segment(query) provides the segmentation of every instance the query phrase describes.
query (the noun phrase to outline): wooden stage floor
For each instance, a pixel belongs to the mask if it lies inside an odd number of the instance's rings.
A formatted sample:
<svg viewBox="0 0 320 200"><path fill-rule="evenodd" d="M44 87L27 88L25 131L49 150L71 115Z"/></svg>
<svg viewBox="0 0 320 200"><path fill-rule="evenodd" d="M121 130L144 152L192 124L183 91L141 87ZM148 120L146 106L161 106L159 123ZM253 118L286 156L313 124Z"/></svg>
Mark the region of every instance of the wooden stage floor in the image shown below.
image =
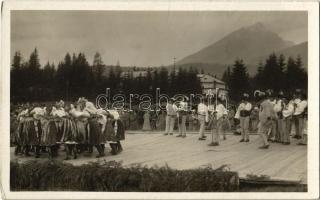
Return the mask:
<svg viewBox="0 0 320 200"><path fill-rule="evenodd" d="M300 180L304 183L307 183L307 146L299 146L295 144L297 141L292 139L291 145L284 145L276 143L271 143L270 148L266 150L257 149L261 145L261 141L258 135L250 135L250 143L239 143L240 137L230 134L227 135L227 140L222 140L219 146L211 147L207 145L212 137L207 133L207 140L201 141L198 140L198 135L194 133L189 133L186 138L177 138L176 135L170 136L165 136L161 133L135 132L126 135L126 140L122 142L124 150L120 155L113 156L108 153L105 157L98 159L109 161L113 160L117 161L121 161L126 165L138 163L144 165L151 166L155 165L162 166L167 164L170 168L183 169L197 168L202 166L211 165L214 169L224 165L228 165L230 170L239 172L240 177L244 177L248 174L261 175L267 175L273 178L288 180ZM82 155L76 160L63 161L78 165L97 160L95 157L96 151L92 156ZM11 148L11 160L17 160L22 162L35 158L31 157L26 158L21 156L16 156L13 154L14 148ZM60 152L60 156L56 159L63 159L64 152ZM46 159L45 154L39 159ZM106 151L109 151L109 145L107 145Z"/></svg>

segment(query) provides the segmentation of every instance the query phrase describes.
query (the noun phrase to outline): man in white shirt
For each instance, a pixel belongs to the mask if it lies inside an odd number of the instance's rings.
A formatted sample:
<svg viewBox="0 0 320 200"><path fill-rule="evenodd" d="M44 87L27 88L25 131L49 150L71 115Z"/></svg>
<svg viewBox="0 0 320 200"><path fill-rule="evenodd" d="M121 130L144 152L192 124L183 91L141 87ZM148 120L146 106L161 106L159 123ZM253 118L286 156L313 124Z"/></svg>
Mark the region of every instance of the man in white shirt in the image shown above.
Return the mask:
<svg viewBox="0 0 320 200"><path fill-rule="evenodd" d="M298 91L294 97L294 109L293 118L293 122L295 126L295 134L294 138L299 139L301 139L302 135L303 125L303 114L307 106L307 102L306 98L302 98L303 95L302 95L300 91Z"/></svg>
<svg viewBox="0 0 320 200"><path fill-rule="evenodd" d="M175 120L177 116L177 112L178 108L177 107L174 103L174 99L172 97L168 102L166 106L166 110L167 114L166 119L166 127L164 135L169 135L167 134L173 135L174 126L175 124Z"/></svg>
<svg viewBox="0 0 320 200"><path fill-rule="evenodd" d="M214 132L213 140L211 144L208 145L211 146L218 146L220 141L220 134L222 131L224 140L226 139L225 132L224 128L223 127L225 122L225 118L227 113L227 111L223 104L222 105L222 101L219 97L218 100L217 105L215 111L217 123L216 129Z"/></svg>
<svg viewBox="0 0 320 200"><path fill-rule="evenodd" d="M188 111L188 102L187 104L188 99L187 97L183 97L182 101L180 101L178 109L178 121L179 135L176 137L180 137L185 138L186 136L186 122Z"/></svg>
<svg viewBox="0 0 320 200"><path fill-rule="evenodd" d="M287 145L291 144L290 143L290 136L292 124L292 117L294 110L294 103L291 99L291 101L288 101L285 97L282 102L282 108L283 106L282 115L283 118L281 119L283 124L281 134L282 132L282 144Z"/></svg>
<svg viewBox="0 0 320 200"><path fill-rule="evenodd" d="M283 142L283 137L282 139L283 133L282 134L283 128L283 117L282 113L283 105L283 92L279 92L279 93L276 99L275 98L275 103L273 107L274 107L275 117L274 122L275 120L275 124L272 131L273 132L274 140L277 142Z"/></svg>
<svg viewBox="0 0 320 200"><path fill-rule="evenodd" d="M242 101L238 108L238 111L240 115L240 123L242 139L241 138L240 142L249 142L249 132L248 134L250 116L252 108L252 105L249 101L248 103L249 95L246 93L244 93L243 96Z"/></svg>
<svg viewBox="0 0 320 200"><path fill-rule="evenodd" d="M205 127L205 123L209 121L208 108L208 106L206 104L207 102L205 98L203 99L202 99L198 106L197 110L198 118L198 119L200 123L199 136L199 140L204 140L207 138L204 135Z"/></svg>

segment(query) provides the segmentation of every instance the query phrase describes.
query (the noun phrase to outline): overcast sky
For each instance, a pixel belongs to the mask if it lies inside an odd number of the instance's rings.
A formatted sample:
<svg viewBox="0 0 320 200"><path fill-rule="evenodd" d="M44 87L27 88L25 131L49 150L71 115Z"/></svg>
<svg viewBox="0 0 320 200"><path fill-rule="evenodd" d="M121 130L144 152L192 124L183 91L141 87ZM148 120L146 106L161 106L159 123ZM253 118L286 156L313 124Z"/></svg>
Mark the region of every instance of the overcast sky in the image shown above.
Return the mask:
<svg viewBox="0 0 320 200"><path fill-rule="evenodd" d="M307 13L290 11L276 12L242 12L228 12L216 11L206 12L202 11L186 12L110 11L11 11L11 55L16 51L20 51L27 60L34 47L38 49L41 63L52 62L56 64L63 59L66 53L84 52L90 64L95 52L100 52L105 64L116 64L118 60L123 66L156 66L172 64L174 56L178 60L203 48L217 41L231 32L239 28L261 22L269 29L279 34L282 38L298 43L307 41Z"/></svg>

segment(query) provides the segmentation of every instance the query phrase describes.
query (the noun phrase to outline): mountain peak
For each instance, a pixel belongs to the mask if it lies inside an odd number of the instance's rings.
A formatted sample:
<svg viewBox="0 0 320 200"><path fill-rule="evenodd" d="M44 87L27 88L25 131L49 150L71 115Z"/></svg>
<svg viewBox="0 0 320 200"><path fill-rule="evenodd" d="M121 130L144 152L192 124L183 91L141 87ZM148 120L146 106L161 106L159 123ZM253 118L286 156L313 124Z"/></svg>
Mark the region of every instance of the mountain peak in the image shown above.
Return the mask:
<svg viewBox="0 0 320 200"><path fill-rule="evenodd" d="M258 22L254 24L246 27L244 29L257 32L261 31L265 31L267 30L264 24L260 22Z"/></svg>

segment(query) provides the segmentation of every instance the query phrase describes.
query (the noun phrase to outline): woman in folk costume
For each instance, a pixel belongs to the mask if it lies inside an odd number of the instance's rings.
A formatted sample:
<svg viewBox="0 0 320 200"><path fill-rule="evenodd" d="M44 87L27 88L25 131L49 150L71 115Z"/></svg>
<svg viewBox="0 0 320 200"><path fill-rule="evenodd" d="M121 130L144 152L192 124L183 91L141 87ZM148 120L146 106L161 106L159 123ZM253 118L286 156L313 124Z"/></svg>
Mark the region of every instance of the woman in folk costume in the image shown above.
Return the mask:
<svg viewBox="0 0 320 200"><path fill-rule="evenodd" d="M85 147L88 143L88 132L87 127L88 123L88 119L90 116L90 114L85 110L85 103L82 98L79 98L79 99L77 102L76 108L72 108L69 112L72 116L74 120L76 127L77 130L76 135L75 141L77 142L77 149L79 153L83 152L85 148Z"/></svg>
<svg viewBox="0 0 320 200"><path fill-rule="evenodd" d="M42 131L43 117L46 113L45 107L43 105L43 108L39 107L36 107L34 108L30 111L30 115L32 115L34 120L37 136L37 145L35 145L35 156L36 158L40 157L40 142L42 135Z"/></svg>
<svg viewBox="0 0 320 200"><path fill-rule="evenodd" d="M72 103L70 106L66 105L65 108L65 114L66 115L62 116L62 127L61 125L62 136L60 140L60 143L64 143L66 152L66 156L65 160L69 160L72 153L75 160L77 157L76 144L77 129L76 124L72 115L71 114L74 110L75 109Z"/></svg>
<svg viewBox="0 0 320 200"><path fill-rule="evenodd" d="M34 147L39 144L39 139L36 124L37 124L36 121L38 121L34 119L32 114L30 114L30 111L33 110L34 106L31 106L29 110L28 108L28 113L26 113L24 120L23 128L20 136L22 136L21 139L23 140L21 140L24 152L26 156L30 156L29 151L30 153L31 147Z"/></svg>
<svg viewBox="0 0 320 200"><path fill-rule="evenodd" d="M105 156L104 150L105 136L104 138L103 133L105 126L106 120L104 110L100 109L97 109L92 102L86 101L86 105L85 109L89 114L90 112L90 117L88 120L88 127L89 131L88 138L88 143L91 147L95 146L99 154L96 156L97 158Z"/></svg>
<svg viewBox="0 0 320 200"><path fill-rule="evenodd" d="M55 122L57 127L58 133L57 137L58 141L60 141L62 136L62 122L63 124L62 119L65 115L66 117L66 113L64 109L64 101L62 100L58 101L60 102L56 102L56 106L54 107L53 107L52 111L52 115L56 117L56 121Z"/></svg>
<svg viewBox="0 0 320 200"><path fill-rule="evenodd" d="M143 116L144 121L143 124L142 130L145 131L151 131L150 118L150 111L149 110L145 111L145 112Z"/></svg>
<svg viewBox="0 0 320 200"><path fill-rule="evenodd" d="M24 108L18 115L17 117L18 123L18 128L17 128L15 136L15 140L17 145L15 151L16 156L19 153L25 153L28 157L29 153L29 150L25 152L27 144L26 143L26 138L25 127L26 123L25 123L29 117L29 110L28 108Z"/></svg>
<svg viewBox="0 0 320 200"><path fill-rule="evenodd" d="M40 146L43 146L47 148L49 155L50 159L51 158L57 155L56 148L56 144L58 141L57 139L58 131L57 127L55 123L56 119L55 120L56 117L51 114L53 114L52 111L53 106L50 105L45 108L45 113L43 117L42 128L42 134L40 142Z"/></svg>
<svg viewBox="0 0 320 200"><path fill-rule="evenodd" d="M109 144L112 150L111 149L111 154L114 155L115 155L123 151L122 145L121 145L120 141L125 139L125 131L124 126L119 117L120 117L117 111L115 110L108 110L106 127L105 128L105 135L108 142L109 140Z"/></svg>
<svg viewBox="0 0 320 200"><path fill-rule="evenodd" d="M247 93L244 93L242 99L242 100L238 108L238 109L240 116L240 123L242 139L241 138L240 142L249 142L249 123L251 111L252 110L252 106L250 102L248 102L249 96Z"/></svg>
<svg viewBox="0 0 320 200"><path fill-rule="evenodd" d="M260 146L259 149L267 149L269 148L268 137L268 132L269 130L272 126L272 120L274 117L274 113L273 106L270 101L268 95L267 97L266 93L259 91L255 91L255 94L259 101L260 99L261 101L259 109L259 115L258 134L259 134L263 141L263 146Z"/></svg>

